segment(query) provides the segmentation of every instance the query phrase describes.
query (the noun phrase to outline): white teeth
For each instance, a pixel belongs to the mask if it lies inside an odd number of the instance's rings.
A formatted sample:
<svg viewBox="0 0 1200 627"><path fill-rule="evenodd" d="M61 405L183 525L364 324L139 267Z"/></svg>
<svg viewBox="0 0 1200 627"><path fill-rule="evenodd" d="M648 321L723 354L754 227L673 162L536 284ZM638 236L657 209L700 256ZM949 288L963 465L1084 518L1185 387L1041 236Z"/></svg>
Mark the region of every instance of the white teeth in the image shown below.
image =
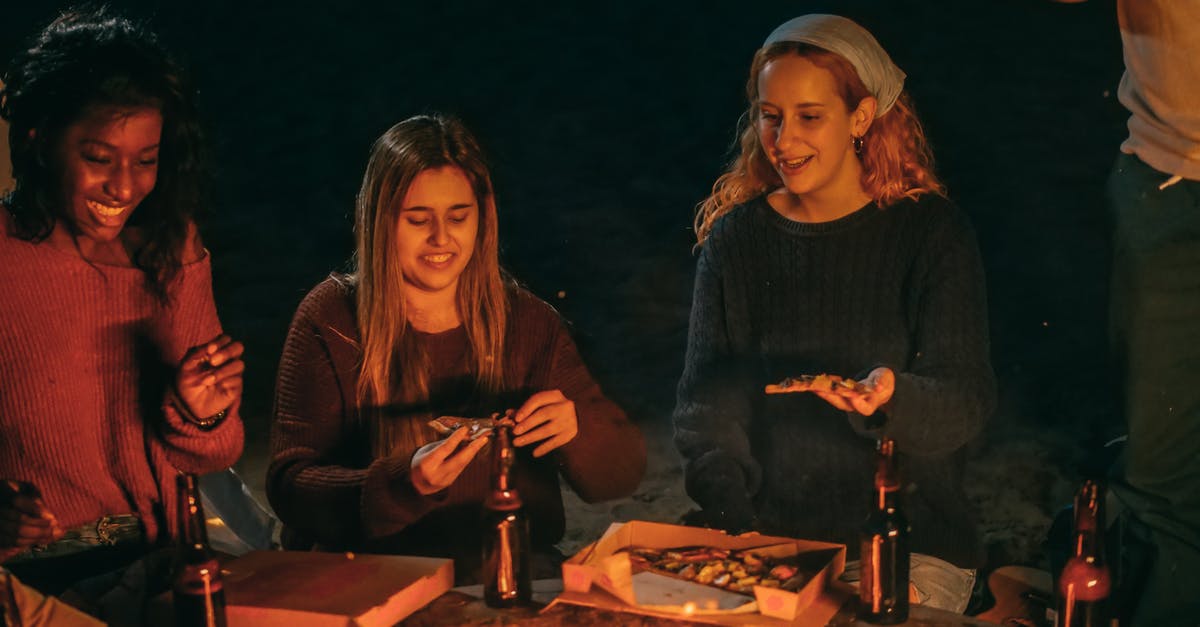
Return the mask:
<svg viewBox="0 0 1200 627"><path fill-rule="evenodd" d="M429 255L425 256L426 260L432 263L442 263L449 260L453 256L449 253L445 253L443 254Z"/></svg>
<svg viewBox="0 0 1200 627"><path fill-rule="evenodd" d="M115 217L120 215L129 208L126 206L115 207L103 204L89 199L86 203L91 210L104 217Z"/></svg>
<svg viewBox="0 0 1200 627"><path fill-rule="evenodd" d="M790 167L792 168L799 167L811 159L811 155L797 159L783 162L786 167Z"/></svg>

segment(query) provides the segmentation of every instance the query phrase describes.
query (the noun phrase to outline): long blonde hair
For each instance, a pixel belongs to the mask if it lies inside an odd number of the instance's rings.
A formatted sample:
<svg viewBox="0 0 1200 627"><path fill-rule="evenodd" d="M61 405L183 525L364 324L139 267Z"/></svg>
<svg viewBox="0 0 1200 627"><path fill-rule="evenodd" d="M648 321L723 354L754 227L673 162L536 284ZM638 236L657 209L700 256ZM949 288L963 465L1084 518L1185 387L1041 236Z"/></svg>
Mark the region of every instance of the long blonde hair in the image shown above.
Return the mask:
<svg viewBox="0 0 1200 627"><path fill-rule="evenodd" d="M468 177L479 205L479 227L473 255L459 279L456 297L458 311L468 338L470 368L480 393L495 393L502 387L504 339L509 304L499 264L497 216L491 179L478 142L459 120L435 114L412 117L393 126L374 143L356 202L356 268L351 280L356 284L357 320L362 342L362 361L357 390L360 411L370 423L375 454L385 456L402 446L414 446L423 442L424 421L410 417L414 409L419 413L429 399L429 358L423 353L408 322L406 301L403 295L404 276L394 250L400 206L412 181L421 172L430 168L457 167Z"/></svg>
<svg viewBox="0 0 1200 627"><path fill-rule="evenodd" d="M711 195L699 204L694 224L698 244L703 244L717 220L733 208L782 184L781 180L768 160L760 141L756 126L758 115L758 78L768 62L788 54L796 54L831 72L848 111L853 110L869 93L851 64L839 55L808 44L793 42L779 42L761 49L755 54L746 88L749 107L741 119L739 137L740 153L715 183ZM863 148L859 157L862 163L862 187L878 205L886 207L904 198L915 198L927 193L945 195L944 187L934 174L932 154L907 92L902 92L894 106L873 122L863 137Z"/></svg>

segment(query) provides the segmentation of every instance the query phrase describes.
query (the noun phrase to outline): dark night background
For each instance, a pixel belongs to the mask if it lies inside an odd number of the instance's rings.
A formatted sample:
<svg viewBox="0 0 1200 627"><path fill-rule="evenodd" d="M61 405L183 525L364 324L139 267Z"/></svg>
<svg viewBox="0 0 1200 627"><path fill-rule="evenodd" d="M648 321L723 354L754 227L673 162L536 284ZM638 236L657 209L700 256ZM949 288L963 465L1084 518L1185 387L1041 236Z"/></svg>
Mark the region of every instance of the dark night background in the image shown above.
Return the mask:
<svg viewBox="0 0 1200 627"><path fill-rule="evenodd" d="M987 268L994 364L1002 401L976 456L993 464L968 477L1025 490L1010 502L972 494L983 510L1033 507L1023 546L1001 548L996 558L1031 559L1030 548L1088 450L1119 428L1110 396L1105 327L1108 261L1104 181L1125 132L1125 112L1114 95L1123 68L1114 0L1061 5L1047 0L823 2L632 3L564 4L349 2L319 4L197 3L168 9L140 1L112 5L128 15L147 19L195 77L215 156L217 201L203 231L214 262L217 301L226 329L248 345L245 416L249 432L244 474L261 473L275 368L290 317L305 291L350 259L353 200L372 141L397 120L428 110L456 113L476 132L490 155L501 217L502 264L566 316L597 378L665 450L675 382L681 370L693 271L692 213L728 159L751 56L768 32L787 18L810 12L840 12L871 30L903 70L952 197L974 218ZM21 44L62 7L52 3L10 3L0 24L0 58L6 64ZM1015 542L1002 529L990 528L992 543Z"/></svg>

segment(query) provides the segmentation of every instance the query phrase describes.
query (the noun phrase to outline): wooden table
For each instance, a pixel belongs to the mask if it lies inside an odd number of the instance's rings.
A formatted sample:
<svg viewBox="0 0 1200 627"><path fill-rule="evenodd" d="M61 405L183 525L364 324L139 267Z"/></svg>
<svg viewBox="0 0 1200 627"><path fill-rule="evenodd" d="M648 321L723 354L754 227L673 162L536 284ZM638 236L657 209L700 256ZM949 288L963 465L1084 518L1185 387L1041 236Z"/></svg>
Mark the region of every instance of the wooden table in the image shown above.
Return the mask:
<svg viewBox="0 0 1200 627"><path fill-rule="evenodd" d="M612 611L567 604L559 604L542 611L561 589L561 580L538 580L534 586L535 607L507 610L498 610L487 607L481 597L480 586L463 587L447 592L400 624L406 627L441 627L447 625L482 627L520 626L525 627L564 627L569 626L592 627L619 625L634 627L705 627L703 623ZM902 625L912 627L998 627L994 624L936 609L912 606L909 620ZM867 624L855 621L852 604L846 604L827 627L859 627Z"/></svg>

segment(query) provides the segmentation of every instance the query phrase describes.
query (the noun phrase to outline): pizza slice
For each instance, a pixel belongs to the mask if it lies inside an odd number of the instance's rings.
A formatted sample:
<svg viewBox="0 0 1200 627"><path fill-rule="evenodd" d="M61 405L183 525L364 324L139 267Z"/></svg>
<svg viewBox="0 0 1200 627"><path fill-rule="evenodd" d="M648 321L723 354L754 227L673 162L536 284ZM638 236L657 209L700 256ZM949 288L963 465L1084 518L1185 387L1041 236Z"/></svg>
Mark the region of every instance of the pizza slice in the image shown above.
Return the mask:
<svg viewBox="0 0 1200 627"><path fill-rule="evenodd" d="M777 394L807 392L833 392L841 394L864 394L872 391L872 387L851 378L845 378L838 375L821 373L816 375L800 375L796 377L788 377L776 384L769 384L765 386L765 394Z"/></svg>
<svg viewBox="0 0 1200 627"><path fill-rule="evenodd" d="M513 426L515 424L510 417L511 414L506 412L505 414L495 413L486 418L473 418L453 416L441 416L426 423L441 435L448 436L460 428L468 428L468 438L472 440L490 434L495 427L501 425Z"/></svg>

